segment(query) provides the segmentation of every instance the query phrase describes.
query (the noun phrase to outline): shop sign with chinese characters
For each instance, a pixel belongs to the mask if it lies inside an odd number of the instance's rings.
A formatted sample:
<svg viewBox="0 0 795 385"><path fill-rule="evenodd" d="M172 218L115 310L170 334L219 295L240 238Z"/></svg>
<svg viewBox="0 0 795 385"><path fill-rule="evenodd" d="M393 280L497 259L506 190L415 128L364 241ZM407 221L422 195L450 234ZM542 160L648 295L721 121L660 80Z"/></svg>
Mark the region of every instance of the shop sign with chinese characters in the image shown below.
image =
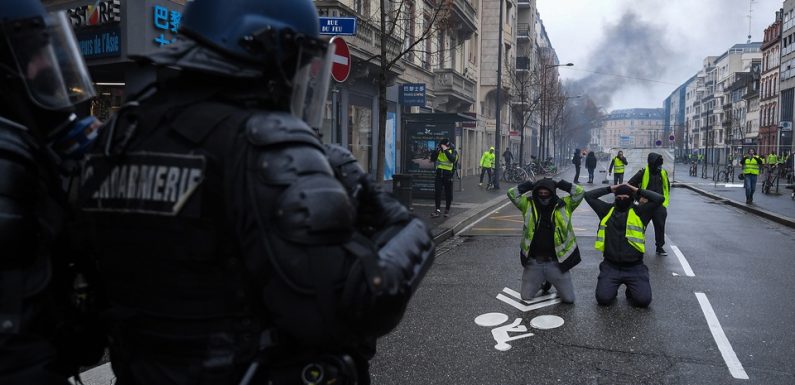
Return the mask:
<svg viewBox="0 0 795 385"><path fill-rule="evenodd" d="M153 39L153 43L161 47L170 44L176 40L177 31L178 31L182 16L182 12L170 9L161 5L155 5L152 9L153 23L157 36Z"/></svg>

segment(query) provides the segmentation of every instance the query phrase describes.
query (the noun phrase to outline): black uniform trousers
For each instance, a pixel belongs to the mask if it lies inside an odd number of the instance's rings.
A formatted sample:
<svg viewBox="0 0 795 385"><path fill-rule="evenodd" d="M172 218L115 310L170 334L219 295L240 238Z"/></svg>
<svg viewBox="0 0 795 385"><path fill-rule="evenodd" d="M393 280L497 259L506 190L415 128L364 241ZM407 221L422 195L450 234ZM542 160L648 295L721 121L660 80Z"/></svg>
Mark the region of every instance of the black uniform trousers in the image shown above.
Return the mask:
<svg viewBox="0 0 795 385"><path fill-rule="evenodd" d="M622 184L623 182L624 173L614 173L614 179L613 184L615 185Z"/></svg>
<svg viewBox="0 0 795 385"><path fill-rule="evenodd" d="M665 224L667 217L667 208L661 205L654 211L652 218L652 223L654 227L655 237L655 244L658 250L664 247L665 241Z"/></svg>
<svg viewBox="0 0 795 385"><path fill-rule="evenodd" d="M579 179L580 171L581 166L578 164L574 164L575 168L575 175L573 180L575 183L579 183Z"/></svg>
<svg viewBox="0 0 795 385"><path fill-rule="evenodd" d="M444 170L436 168L435 185L435 207L438 211L441 206L442 191L444 188L446 206L446 210L449 211L452 203L453 195L453 185L452 181L453 173L452 171Z"/></svg>
<svg viewBox="0 0 795 385"><path fill-rule="evenodd" d="M647 266L642 263L630 266L622 266L606 260L600 263L599 268L600 272L598 278L595 294L597 302L602 306L611 304L616 297L619 286L622 284L626 285L626 296L631 305L637 307L646 307L652 302L652 294Z"/></svg>

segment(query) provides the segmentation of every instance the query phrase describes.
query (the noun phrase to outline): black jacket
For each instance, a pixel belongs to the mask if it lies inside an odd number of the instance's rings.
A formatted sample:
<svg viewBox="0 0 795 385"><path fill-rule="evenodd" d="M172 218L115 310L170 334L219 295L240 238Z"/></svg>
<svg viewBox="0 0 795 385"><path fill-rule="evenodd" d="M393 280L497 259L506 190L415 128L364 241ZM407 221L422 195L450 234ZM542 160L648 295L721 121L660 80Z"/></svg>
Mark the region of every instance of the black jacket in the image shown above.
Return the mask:
<svg viewBox="0 0 795 385"><path fill-rule="evenodd" d="M591 152L587 155L585 163L587 169L595 169L597 165L597 159L594 153L592 152Z"/></svg>
<svg viewBox="0 0 795 385"><path fill-rule="evenodd" d="M581 164L581 155L579 151L575 151L575 152L572 159L572 163L577 166L580 166Z"/></svg>
<svg viewBox="0 0 795 385"><path fill-rule="evenodd" d="M650 167L650 172L649 185L645 188L663 195L663 183L667 183L670 191L670 182L667 178L664 182L660 172L658 171L658 167L662 165L662 156L656 153L650 153L648 157L648 163L647 167ZM645 167L637 172L627 183L631 185L640 188L645 170Z"/></svg>
<svg viewBox="0 0 795 385"><path fill-rule="evenodd" d="M644 255L628 244L625 236L627 216L627 211L621 212L615 209L607 224L605 232L605 243L604 258L608 261L620 265L630 266L642 263ZM636 213L641 219L645 227L649 223L655 210L663 203L664 197L660 194L648 190L638 189L639 195L648 199L646 203L632 206ZM613 193L609 186L588 191L585 195L585 199L599 217L600 221L608 214L613 205L598 199L602 196Z"/></svg>

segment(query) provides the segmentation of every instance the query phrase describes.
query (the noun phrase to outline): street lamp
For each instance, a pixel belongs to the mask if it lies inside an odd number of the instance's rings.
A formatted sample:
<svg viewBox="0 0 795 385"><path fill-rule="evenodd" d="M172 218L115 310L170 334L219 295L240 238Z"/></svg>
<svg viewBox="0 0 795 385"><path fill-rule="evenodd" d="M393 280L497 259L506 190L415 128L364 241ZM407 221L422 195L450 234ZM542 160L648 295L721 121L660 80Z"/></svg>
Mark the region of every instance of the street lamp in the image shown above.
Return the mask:
<svg viewBox="0 0 795 385"><path fill-rule="evenodd" d="M545 110L547 109L546 96L547 89L546 91L547 78L546 71L548 68L561 67L563 66L570 67L574 65L573 63L567 63L563 64L544 65L542 68L542 96L541 100L542 104L541 113L541 129L539 141L540 143L539 160L542 161L546 159L547 155L547 148L546 144L548 140L548 133L546 129L547 127L548 114Z"/></svg>

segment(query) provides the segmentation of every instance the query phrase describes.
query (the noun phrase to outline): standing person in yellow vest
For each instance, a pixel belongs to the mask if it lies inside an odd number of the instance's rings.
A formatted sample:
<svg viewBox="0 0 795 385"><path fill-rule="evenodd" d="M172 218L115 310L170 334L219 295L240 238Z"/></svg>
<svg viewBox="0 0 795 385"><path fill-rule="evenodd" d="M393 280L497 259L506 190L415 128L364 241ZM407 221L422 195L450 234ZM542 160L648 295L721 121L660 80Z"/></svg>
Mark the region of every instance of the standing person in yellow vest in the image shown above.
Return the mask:
<svg viewBox="0 0 795 385"><path fill-rule="evenodd" d="M595 248L603 253L604 259L601 263L595 294L597 302L601 305L610 305L617 296L619 285L626 284L626 297L631 305L637 307L647 307L651 303L652 295L647 266L643 262L645 247L645 228L657 208L661 206L665 199L662 195L649 190L639 189L627 184L589 190L585 195L585 199L600 218L600 222L595 244ZM604 202L598 198L611 193L615 194L614 204ZM645 199L645 204L633 205L635 194Z"/></svg>
<svg viewBox="0 0 795 385"><path fill-rule="evenodd" d="M436 166L435 183L435 210L430 217L439 217L441 214L441 199L442 189L445 193L445 203L446 203L444 215L445 217L449 216L451 206L453 197L453 185L452 180L458 159L458 155L452 143L447 139L442 139L431 155L431 161L435 162Z"/></svg>
<svg viewBox="0 0 795 385"><path fill-rule="evenodd" d="M493 172L495 165L495 148L491 146L488 151L484 152L482 156L480 161L481 171L479 183L479 186L482 186L483 178L484 174L488 173L487 185L491 186Z"/></svg>
<svg viewBox="0 0 795 385"><path fill-rule="evenodd" d="M613 158L611 162L608 170L608 174L615 172L614 177L614 184L622 184L625 170L625 166L629 163L624 156L623 151L619 151L616 157Z"/></svg>
<svg viewBox="0 0 795 385"><path fill-rule="evenodd" d="M754 149L749 149L747 155L742 158L741 163L743 167L744 185L746 196L746 204L753 204L753 197L757 180L760 170L764 163L764 162L760 157L756 155Z"/></svg>
<svg viewBox="0 0 795 385"><path fill-rule="evenodd" d="M646 167L638 171L627 183L633 186L645 190L650 190L655 192L664 196L664 203L655 209L652 218L652 222L654 226L655 234L656 253L659 257L668 255L664 248L665 240L665 225L670 194L670 183L666 169L662 169L663 161L663 156L657 153L651 152L648 156L648 163Z"/></svg>
<svg viewBox="0 0 795 385"><path fill-rule="evenodd" d="M573 303L575 299L574 289L569 270L579 263L581 259L572 224L572 214L582 201L584 194L584 188L562 180L555 182L551 179L544 178L535 183L528 181L510 189L507 194L512 203L521 211L524 219L523 236L520 246L520 260L524 269L520 294L522 299L530 300L546 281L554 285L563 303ZM560 198L555 194L556 188L570 193L567 197ZM523 194L532 190L530 198Z"/></svg>

